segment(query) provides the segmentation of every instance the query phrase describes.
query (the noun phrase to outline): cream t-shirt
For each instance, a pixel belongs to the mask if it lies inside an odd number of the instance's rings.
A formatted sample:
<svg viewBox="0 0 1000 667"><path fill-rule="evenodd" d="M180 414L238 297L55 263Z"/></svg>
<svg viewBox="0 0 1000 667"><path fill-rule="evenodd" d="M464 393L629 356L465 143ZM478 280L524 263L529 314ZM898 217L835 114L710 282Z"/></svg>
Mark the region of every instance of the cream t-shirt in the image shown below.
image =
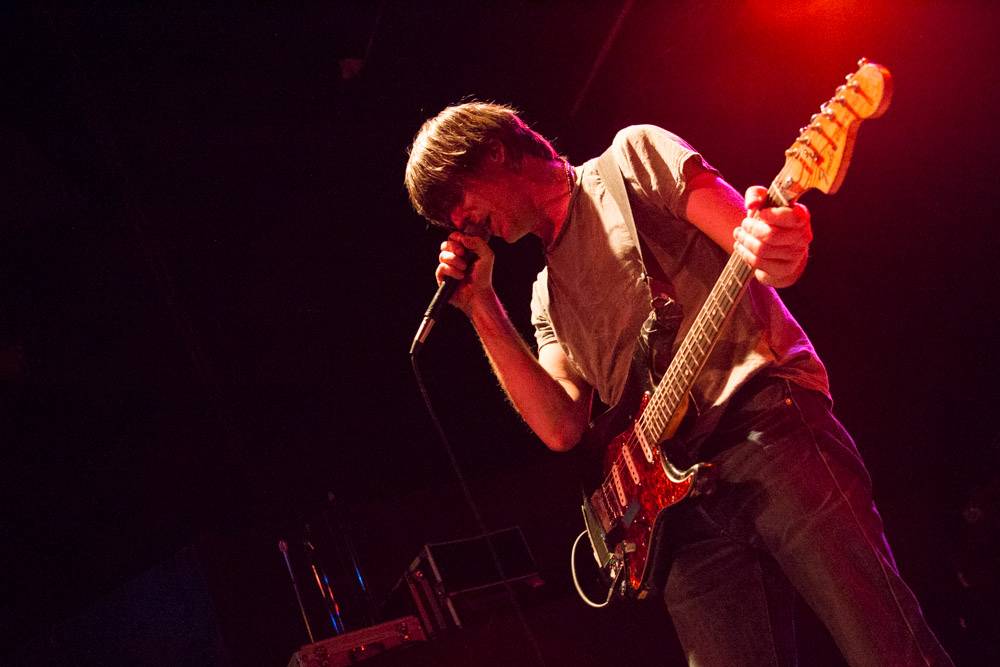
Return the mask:
<svg viewBox="0 0 1000 667"><path fill-rule="evenodd" d="M640 328L650 311L650 295L634 240L620 210L600 176L595 158L576 168L576 180L566 224L546 252L546 265L534 282L531 308L537 346L560 344L573 365L607 405L615 405L622 394ZM668 281L671 294L684 311L676 345L680 343L726 263L728 254L682 216L686 206L686 183L703 170L715 171L691 146L675 135L653 125L638 125L620 130L612 144L612 151L625 179L634 218L646 253L652 253ZM827 373L804 332L784 306L774 289L752 280L748 288L691 391L700 411L724 405L742 384L762 370L829 395Z"/></svg>

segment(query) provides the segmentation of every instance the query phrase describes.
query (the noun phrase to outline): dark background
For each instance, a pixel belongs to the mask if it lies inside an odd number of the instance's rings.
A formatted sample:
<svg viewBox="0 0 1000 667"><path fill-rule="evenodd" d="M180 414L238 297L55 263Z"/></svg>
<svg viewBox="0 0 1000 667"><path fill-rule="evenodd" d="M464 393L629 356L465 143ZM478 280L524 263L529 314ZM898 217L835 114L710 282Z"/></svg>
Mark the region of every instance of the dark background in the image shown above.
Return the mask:
<svg viewBox="0 0 1000 667"><path fill-rule="evenodd" d="M187 548L197 552L233 664L282 664L305 638L276 543L282 537L295 542L325 509L341 518L380 601L423 543L477 532L411 377L407 349L432 288L437 242L409 207L401 181L407 146L423 119L466 96L512 103L576 165L598 154L624 124L662 124L688 139L739 189L772 179L797 131L864 55L891 68L896 90L888 115L863 125L847 180L837 197L808 194L816 238L808 272L783 295L828 365L839 413L866 458L898 561L950 649L972 665L993 649L980 639L996 614L980 610L993 602L996 511L998 327L995 214L999 11L992 3L813 1L609 3L333 3L295 9L89 5L85 7L3 13L3 195L0 199L0 514L4 562L0 600L0 656L34 646L57 650L61 633L97 602ZM521 524L555 598L570 597L564 561L577 527L576 488L560 457L545 451L507 407L466 322L450 311L424 352L423 369L459 462L489 526ZM498 248L497 289L525 335L530 282L542 259L533 242ZM572 603L563 618L577 630L632 618L594 615Z"/></svg>

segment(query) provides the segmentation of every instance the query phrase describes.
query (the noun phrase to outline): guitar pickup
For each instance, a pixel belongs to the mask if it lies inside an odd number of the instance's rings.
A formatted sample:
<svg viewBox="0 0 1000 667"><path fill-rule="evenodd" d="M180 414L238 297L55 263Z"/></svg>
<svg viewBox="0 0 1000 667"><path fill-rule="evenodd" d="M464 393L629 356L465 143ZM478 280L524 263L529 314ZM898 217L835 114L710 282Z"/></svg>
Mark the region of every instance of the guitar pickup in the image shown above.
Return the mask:
<svg viewBox="0 0 1000 667"><path fill-rule="evenodd" d="M622 457L633 481L636 486L641 485L641 479L633 458L629 448L629 444L626 442L622 447Z"/></svg>

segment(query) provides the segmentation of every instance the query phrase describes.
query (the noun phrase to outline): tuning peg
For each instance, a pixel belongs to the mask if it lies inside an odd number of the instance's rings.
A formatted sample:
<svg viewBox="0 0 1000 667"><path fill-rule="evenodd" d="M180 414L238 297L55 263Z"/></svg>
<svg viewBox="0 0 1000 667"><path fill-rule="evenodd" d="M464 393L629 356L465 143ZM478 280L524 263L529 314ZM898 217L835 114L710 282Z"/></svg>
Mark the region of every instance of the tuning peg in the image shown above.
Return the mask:
<svg viewBox="0 0 1000 667"><path fill-rule="evenodd" d="M864 66L868 64L870 62L869 61L866 57L862 57L862 58L858 60L857 64L859 68Z"/></svg>

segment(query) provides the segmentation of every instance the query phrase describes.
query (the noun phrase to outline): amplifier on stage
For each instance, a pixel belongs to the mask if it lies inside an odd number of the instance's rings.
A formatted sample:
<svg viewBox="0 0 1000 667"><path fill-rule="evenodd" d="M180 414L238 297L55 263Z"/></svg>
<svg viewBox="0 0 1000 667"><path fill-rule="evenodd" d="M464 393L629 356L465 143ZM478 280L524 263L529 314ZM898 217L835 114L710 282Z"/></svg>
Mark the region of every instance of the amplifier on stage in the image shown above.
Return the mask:
<svg viewBox="0 0 1000 667"><path fill-rule="evenodd" d="M409 644L426 640L426 636L420 622L415 616L409 616L350 632L305 646L295 653L288 664L288 667L342 667L355 664L360 661Z"/></svg>
<svg viewBox="0 0 1000 667"><path fill-rule="evenodd" d="M475 537L425 544L396 585L390 597L389 608L395 611L402 610L417 614L429 635L451 628L461 628L492 608L504 604L500 598L506 596L506 584L514 586L520 594L537 589L543 584L533 557L520 529L515 526Z"/></svg>

